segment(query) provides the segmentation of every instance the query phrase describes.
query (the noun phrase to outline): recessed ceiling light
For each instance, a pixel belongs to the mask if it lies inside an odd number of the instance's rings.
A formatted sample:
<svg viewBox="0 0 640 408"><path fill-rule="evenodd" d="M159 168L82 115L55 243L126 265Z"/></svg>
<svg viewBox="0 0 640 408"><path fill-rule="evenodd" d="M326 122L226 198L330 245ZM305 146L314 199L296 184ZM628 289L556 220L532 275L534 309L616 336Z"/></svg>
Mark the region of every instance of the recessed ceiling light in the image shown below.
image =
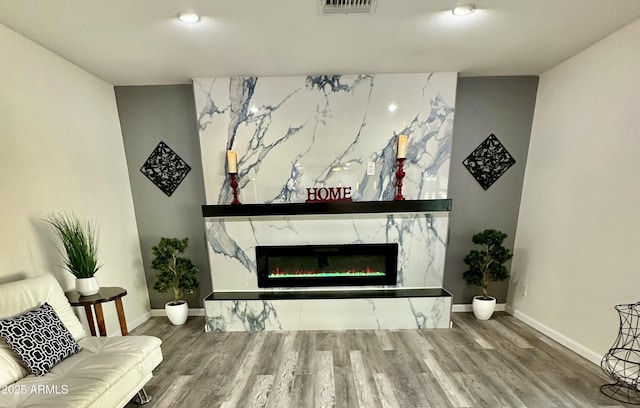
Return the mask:
<svg viewBox="0 0 640 408"><path fill-rule="evenodd" d="M192 13L181 13L178 15L178 19L182 22L187 23L196 23L200 21L200 17L198 14Z"/></svg>
<svg viewBox="0 0 640 408"><path fill-rule="evenodd" d="M250 108L250 112L253 114L255 114L259 112L259 108L255 106L254 106Z"/></svg>
<svg viewBox="0 0 640 408"><path fill-rule="evenodd" d="M452 13L457 16L464 16L468 15L472 13L476 10L475 5L471 4L466 4L468 5L464 5L456 7L452 10Z"/></svg>
<svg viewBox="0 0 640 408"><path fill-rule="evenodd" d="M393 111L397 110L397 105L396 105L392 103L388 107L389 112L395 112Z"/></svg>

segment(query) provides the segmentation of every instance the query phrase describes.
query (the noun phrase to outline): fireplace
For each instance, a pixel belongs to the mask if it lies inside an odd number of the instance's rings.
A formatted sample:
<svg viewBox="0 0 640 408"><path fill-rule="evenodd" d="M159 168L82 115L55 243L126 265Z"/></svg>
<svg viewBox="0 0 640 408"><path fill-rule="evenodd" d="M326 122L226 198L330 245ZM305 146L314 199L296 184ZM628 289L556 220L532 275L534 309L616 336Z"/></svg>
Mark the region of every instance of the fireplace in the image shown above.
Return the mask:
<svg viewBox="0 0 640 408"><path fill-rule="evenodd" d="M398 244L365 244L331 245L277 246L256 246L258 286L263 288L272 287L350 286L373 285L395 285L397 280L397 270Z"/></svg>

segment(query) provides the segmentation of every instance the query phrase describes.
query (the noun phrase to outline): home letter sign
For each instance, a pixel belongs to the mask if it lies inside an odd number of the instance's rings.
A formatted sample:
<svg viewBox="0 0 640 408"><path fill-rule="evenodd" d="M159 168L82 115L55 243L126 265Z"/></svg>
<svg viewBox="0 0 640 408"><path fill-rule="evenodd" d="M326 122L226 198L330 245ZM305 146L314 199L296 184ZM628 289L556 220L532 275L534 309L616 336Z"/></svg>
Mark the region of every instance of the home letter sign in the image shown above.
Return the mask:
<svg viewBox="0 0 640 408"><path fill-rule="evenodd" d="M351 193L351 186L347 187L331 187L311 188L307 188L307 203L312 202L352 202Z"/></svg>

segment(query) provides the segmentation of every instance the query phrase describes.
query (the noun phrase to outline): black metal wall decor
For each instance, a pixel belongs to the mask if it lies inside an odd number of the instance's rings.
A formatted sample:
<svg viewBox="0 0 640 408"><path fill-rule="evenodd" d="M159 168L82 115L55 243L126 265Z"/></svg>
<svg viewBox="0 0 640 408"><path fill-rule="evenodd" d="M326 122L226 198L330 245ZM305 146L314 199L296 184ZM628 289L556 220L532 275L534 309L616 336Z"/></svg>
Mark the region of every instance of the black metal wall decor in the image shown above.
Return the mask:
<svg viewBox="0 0 640 408"><path fill-rule="evenodd" d="M629 404L640 405L640 302L633 304L621 304L615 306L619 319L619 330L615 342L601 360L601 367L605 374L614 382L600 386L602 393L615 400Z"/></svg>
<svg viewBox="0 0 640 408"><path fill-rule="evenodd" d="M171 196L192 168L182 159L166 144L161 140L143 165L140 170L146 177L168 196Z"/></svg>
<svg viewBox="0 0 640 408"><path fill-rule="evenodd" d="M516 161L494 134L490 134L471 154L464 159L463 164L485 191L506 172Z"/></svg>

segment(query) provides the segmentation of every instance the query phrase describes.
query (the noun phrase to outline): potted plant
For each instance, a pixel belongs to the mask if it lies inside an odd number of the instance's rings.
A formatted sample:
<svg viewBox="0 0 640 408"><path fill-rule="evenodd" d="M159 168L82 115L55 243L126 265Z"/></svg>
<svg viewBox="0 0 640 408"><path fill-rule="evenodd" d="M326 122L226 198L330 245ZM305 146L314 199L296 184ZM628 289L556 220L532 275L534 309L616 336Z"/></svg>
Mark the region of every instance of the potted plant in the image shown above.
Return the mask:
<svg viewBox="0 0 640 408"><path fill-rule="evenodd" d="M173 299L165 304L165 310L170 321L175 325L181 325L186 322L188 314L188 303L182 299L185 294L193 293L194 289L199 286L198 278L199 268L193 264L190 259L179 256L184 253L188 245L188 238L181 239L175 238L161 238L159 244L152 247L152 252L155 257L152 261L151 266L157 272L156 276L157 280L154 285L154 289L162 293L168 292L170 289L173 294Z"/></svg>
<svg viewBox="0 0 640 408"><path fill-rule="evenodd" d="M510 277L509 273L504 263L512 258L513 254L511 250L502 245L503 241L507 238L507 234L494 229L487 229L472 236L473 243L482 247L481 250L472 250L464 258L464 263L470 268L462 274L467 284L474 285L480 287L482 292L482 296L474 296L472 305L472 309L475 317L480 320L488 320L492 315L495 310L496 303L496 299L488 294L488 289L489 283L493 281L502 281Z"/></svg>
<svg viewBox="0 0 640 408"><path fill-rule="evenodd" d="M64 251L60 251L64 257L64 267L76 277L76 289L82 296L89 296L98 293L100 287L94 275L102 265L98 265L97 254L97 237L94 226L87 221L82 220L73 215L61 214L52 214L47 221L53 226L62 244Z"/></svg>

